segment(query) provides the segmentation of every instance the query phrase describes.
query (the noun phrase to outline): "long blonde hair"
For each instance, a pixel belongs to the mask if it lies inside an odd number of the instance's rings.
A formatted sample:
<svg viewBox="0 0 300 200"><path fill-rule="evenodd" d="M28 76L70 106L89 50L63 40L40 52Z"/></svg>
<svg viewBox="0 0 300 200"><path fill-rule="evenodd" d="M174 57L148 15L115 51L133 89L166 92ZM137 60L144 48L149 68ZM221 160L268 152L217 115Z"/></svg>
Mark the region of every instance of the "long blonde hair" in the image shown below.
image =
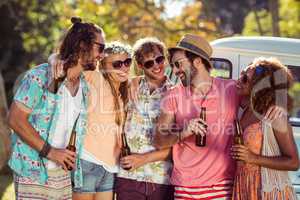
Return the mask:
<svg viewBox="0 0 300 200"><path fill-rule="evenodd" d="M124 111L126 106L128 102L128 81L122 82L119 87L117 91L117 89L113 83L113 78L109 72L105 71L105 58L104 58L101 63L102 67L101 71L105 80L109 83L114 100L114 110L116 114L115 116L115 120L116 124L120 125L123 123L124 119L123 114L122 116L122 111ZM127 54L131 57L131 47L122 43L118 42L112 42L107 44L105 49L104 52L107 56L115 54ZM119 94L121 95L121 99L123 103L123 107L122 109L119 100Z"/></svg>

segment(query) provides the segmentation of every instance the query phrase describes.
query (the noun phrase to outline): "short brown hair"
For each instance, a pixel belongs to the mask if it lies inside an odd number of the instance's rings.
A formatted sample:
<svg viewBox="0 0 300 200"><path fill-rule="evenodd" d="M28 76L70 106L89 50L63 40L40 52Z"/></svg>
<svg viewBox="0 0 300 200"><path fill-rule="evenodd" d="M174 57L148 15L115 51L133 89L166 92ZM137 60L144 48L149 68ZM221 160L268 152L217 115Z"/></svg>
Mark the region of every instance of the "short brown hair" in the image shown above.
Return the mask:
<svg viewBox="0 0 300 200"><path fill-rule="evenodd" d="M144 56L155 51L156 47L159 50L162 55L165 55L166 53L166 48L165 44L158 39L154 37L145 37L147 38L143 38L136 41L133 47L133 56L137 63L141 65L142 65L144 60Z"/></svg>
<svg viewBox="0 0 300 200"><path fill-rule="evenodd" d="M274 58L265 58L261 57L254 60L252 65L254 66L254 74L250 81L250 86L252 93L250 98L253 109L260 114L264 115L269 108L274 105L284 107L287 111L291 111L293 104L293 100L287 91L292 87L293 83L293 77L289 69L281 63L278 59ZM258 88L261 83L262 89Z"/></svg>

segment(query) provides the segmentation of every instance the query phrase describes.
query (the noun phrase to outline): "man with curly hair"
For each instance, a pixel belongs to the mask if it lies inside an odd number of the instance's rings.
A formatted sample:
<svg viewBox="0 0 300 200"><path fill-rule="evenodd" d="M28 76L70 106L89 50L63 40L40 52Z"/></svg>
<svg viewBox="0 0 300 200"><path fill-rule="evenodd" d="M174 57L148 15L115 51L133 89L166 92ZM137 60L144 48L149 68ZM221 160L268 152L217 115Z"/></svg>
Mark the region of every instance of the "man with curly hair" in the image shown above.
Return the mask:
<svg viewBox="0 0 300 200"><path fill-rule="evenodd" d="M159 115L159 107L163 94L170 89L173 85L165 75L165 45L156 38L144 38L137 41L134 46L134 58L139 68L143 70L145 76L139 79L138 87L137 102L129 101L127 119L125 127L125 136L132 155L121 158L120 162L121 168L117 180L116 187L117 199L120 200L164 200L173 199L173 188L170 184L169 178L172 165L169 159L170 153L170 149L159 150L154 147L153 143L153 139L155 135L155 128L156 120Z"/></svg>

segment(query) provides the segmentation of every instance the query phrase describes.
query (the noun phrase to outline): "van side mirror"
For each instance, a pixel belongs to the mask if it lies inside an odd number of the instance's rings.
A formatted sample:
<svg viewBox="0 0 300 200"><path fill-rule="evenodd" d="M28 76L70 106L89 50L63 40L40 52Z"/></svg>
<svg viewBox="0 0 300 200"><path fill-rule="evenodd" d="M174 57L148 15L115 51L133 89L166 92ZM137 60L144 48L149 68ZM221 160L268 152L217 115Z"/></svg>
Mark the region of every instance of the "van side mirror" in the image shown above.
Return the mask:
<svg viewBox="0 0 300 200"><path fill-rule="evenodd" d="M211 75L214 77L219 77L227 79L231 79L232 77L232 64L229 60L222 58L211 58L210 61L213 67L213 69L211 71Z"/></svg>

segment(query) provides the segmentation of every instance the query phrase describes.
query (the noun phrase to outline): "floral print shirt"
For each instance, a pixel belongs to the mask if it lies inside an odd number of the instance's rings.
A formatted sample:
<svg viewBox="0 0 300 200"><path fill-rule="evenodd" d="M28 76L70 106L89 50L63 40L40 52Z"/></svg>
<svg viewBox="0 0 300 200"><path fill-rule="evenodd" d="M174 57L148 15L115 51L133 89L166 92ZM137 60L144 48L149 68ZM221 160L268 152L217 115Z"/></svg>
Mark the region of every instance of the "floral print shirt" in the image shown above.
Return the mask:
<svg viewBox="0 0 300 200"><path fill-rule="evenodd" d="M140 82L139 89L138 100L137 105L130 101L128 104L128 111L127 118L125 126L125 133L127 142L132 154L133 153L144 153L154 151L156 150L153 144L153 140L155 132L155 124L158 117L160 113L160 102L164 93L174 85L167 78L162 87L158 88L151 93L149 86L145 78L142 78ZM136 180L136 181L149 182L159 184L170 184L169 180L171 175L172 165L170 161L158 161L156 162L148 163L134 170L126 171L121 168L118 177Z"/></svg>
<svg viewBox="0 0 300 200"><path fill-rule="evenodd" d="M28 71L22 80L14 97L14 101L22 104L31 109L31 112L28 120L35 130L38 132L42 139L46 140L51 144L57 122L58 123L57 119L59 114L61 104L60 102L62 94L59 89L57 94L54 94L48 91L48 87L50 78L50 66L46 63L38 66ZM39 157L39 153L28 145L14 132L11 136L11 142L12 153L8 164L15 173L20 176L30 177L35 180L37 180L42 184L46 182L48 177L47 168L46 169L48 159ZM82 150L82 141L86 130L87 108L87 100L88 86L82 74L80 78L83 97L80 109L80 115L76 126L77 138L76 136L77 157L79 158ZM80 160L76 159L76 169L74 173L74 178L75 186L79 186L82 185L82 173Z"/></svg>

